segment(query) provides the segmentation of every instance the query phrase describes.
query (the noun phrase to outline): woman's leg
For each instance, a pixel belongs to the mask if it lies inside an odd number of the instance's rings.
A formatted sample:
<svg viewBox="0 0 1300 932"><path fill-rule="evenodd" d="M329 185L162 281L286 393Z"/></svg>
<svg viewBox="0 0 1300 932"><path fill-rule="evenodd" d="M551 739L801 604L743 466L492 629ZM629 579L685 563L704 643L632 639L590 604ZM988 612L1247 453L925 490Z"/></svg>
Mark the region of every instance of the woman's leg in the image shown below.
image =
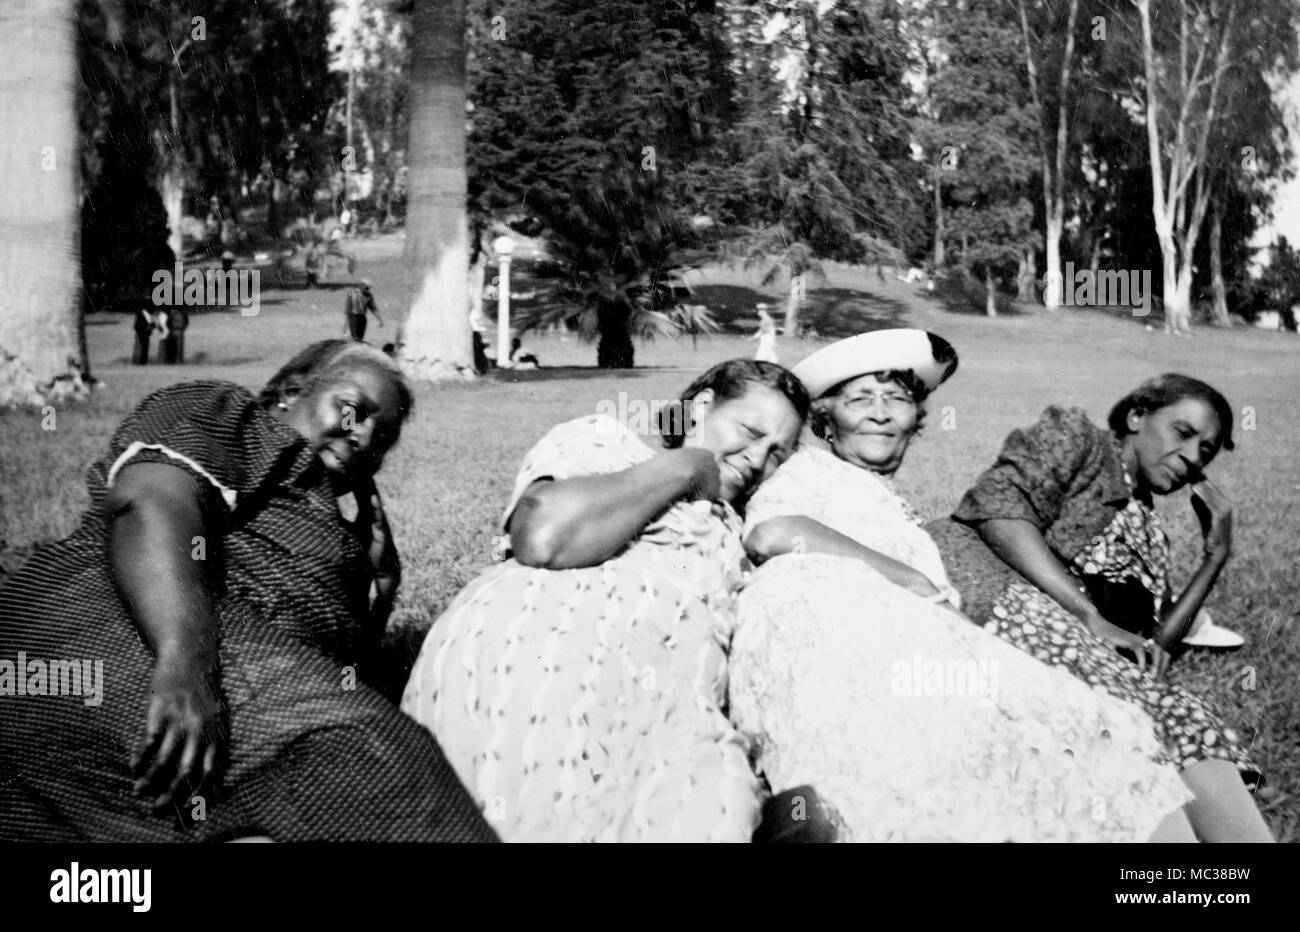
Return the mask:
<svg viewBox="0 0 1300 932"><path fill-rule="evenodd" d="M1250 842L1263 843L1275 841L1251 795L1242 781L1235 764L1223 759L1207 759L1191 764L1181 772L1182 778L1196 795L1196 799L1185 807L1191 824L1200 839L1207 842Z"/></svg>
<svg viewBox="0 0 1300 932"><path fill-rule="evenodd" d="M313 648L276 631L227 624L222 645L222 685L230 710L230 765L225 792L211 802L206 824L198 827L200 837L217 839L262 833L278 841L348 840L391 841L493 841L495 836L431 735L381 695L349 676L342 667Z"/></svg>
<svg viewBox="0 0 1300 932"><path fill-rule="evenodd" d="M1196 843L1198 840L1186 813L1185 808L1180 808L1163 819L1152 836L1148 839L1148 843Z"/></svg>

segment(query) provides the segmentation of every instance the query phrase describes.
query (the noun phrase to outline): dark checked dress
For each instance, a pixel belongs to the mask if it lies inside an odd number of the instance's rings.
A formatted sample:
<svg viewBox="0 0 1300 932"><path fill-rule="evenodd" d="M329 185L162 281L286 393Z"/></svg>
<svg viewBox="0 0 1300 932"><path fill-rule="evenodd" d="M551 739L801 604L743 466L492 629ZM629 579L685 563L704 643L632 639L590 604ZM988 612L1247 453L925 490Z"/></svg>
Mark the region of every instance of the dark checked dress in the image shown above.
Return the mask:
<svg viewBox="0 0 1300 932"><path fill-rule="evenodd" d="M42 548L0 588L0 660L102 660L102 701L67 695L0 695L0 840L217 840L264 833L277 840L490 840L494 837L428 733L355 677L367 645L361 622L367 611L371 574L362 544L342 517L327 474L302 437L266 413L244 388L224 382L186 382L148 396L117 430L106 454L88 472L91 505L72 536ZM204 503L208 540L195 542L195 553L208 560L221 591L216 594L222 692L230 712L229 767L222 791L200 804L157 817L131 793L130 756L144 729L154 659L110 578L105 493L123 467L138 462L166 463L189 472Z"/></svg>
<svg viewBox="0 0 1300 932"><path fill-rule="evenodd" d="M1026 519L1039 528L1049 546L1104 616L1117 626L1148 636L1153 634L1169 598L1169 541L1152 509L1132 496L1115 436L1091 423L1082 409L1051 406L1033 427L1011 432L995 464L966 492L951 520L926 526L940 547L968 614L995 634L1047 664L1063 667L1085 683L1148 711L1172 760L1182 769L1203 759L1218 758L1234 762L1248 786L1258 784L1261 771L1248 757L1237 734L1225 725L1206 698L1141 671L1047 595L991 553L972 527L981 521L996 518Z"/></svg>

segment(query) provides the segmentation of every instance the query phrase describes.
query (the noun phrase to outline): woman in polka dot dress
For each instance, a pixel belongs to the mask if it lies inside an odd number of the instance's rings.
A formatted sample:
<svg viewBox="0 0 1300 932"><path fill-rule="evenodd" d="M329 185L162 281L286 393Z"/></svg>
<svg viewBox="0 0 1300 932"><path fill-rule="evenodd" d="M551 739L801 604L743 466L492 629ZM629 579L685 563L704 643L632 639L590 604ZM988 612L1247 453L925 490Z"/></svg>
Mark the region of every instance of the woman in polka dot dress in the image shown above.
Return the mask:
<svg viewBox="0 0 1300 932"><path fill-rule="evenodd" d="M806 392L787 371L771 363L736 360L706 371L682 396L690 430L665 436L666 449L654 449L609 416L590 416L555 427L526 456L506 513L507 559L468 585L429 632L403 697L403 709L433 731L459 775L503 839L518 841L749 841L760 819L761 789L748 763L746 744L724 715L726 652L734 623L734 602L747 568L734 504L746 497L792 450L808 406Z"/></svg>

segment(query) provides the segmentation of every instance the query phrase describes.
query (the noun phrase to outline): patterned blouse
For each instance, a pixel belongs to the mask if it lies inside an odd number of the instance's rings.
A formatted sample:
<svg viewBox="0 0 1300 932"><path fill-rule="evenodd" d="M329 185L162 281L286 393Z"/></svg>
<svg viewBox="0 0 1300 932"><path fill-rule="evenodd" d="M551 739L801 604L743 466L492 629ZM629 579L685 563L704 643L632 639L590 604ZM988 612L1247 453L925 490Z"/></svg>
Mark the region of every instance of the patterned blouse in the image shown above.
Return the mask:
<svg viewBox="0 0 1300 932"><path fill-rule="evenodd" d="M1049 406L1034 426L1012 431L996 461L964 495L952 518L967 525L990 519L1007 518L1027 520L1039 528L1051 549L1079 580L1102 614L1125 628L1147 632L1159 623L1161 610L1168 595L1169 542L1153 510L1133 497L1118 442L1110 432L1093 424L1081 409Z"/></svg>

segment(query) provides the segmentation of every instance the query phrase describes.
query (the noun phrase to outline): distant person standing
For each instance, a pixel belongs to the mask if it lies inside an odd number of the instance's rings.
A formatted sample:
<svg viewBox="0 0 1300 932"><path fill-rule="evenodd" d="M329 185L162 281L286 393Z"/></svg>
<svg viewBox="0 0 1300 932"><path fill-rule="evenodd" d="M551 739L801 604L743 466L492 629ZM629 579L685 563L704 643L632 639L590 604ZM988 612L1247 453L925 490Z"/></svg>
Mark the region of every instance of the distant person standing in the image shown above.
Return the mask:
<svg viewBox="0 0 1300 932"><path fill-rule="evenodd" d="M160 363L167 363L167 347L170 330L168 319L168 308L160 308L154 313L155 329L159 335L156 353L156 361Z"/></svg>
<svg viewBox="0 0 1300 932"><path fill-rule="evenodd" d="M755 355L755 360L774 363L778 363L776 347L776 337L777 333L775 322L768 312L764 303L757 306L759 317L759 327L757 333L749 339L758 339L758 345Z"/></svg>
<svg viewBox="0 0 1300 932"><path fill-rule="evenodd" d="M133 363L137 365L146 365L148 361L150 346L152 335L157 326L153 313L142 307L137 312L134 318L133 325L135 340L132 358Z"/></svg>
<svg viewBox="0 0 1300 932"><path fill-rule="evenodd" d="M358 287L349 289L345 302L345 334L357 341L364 341L368 321L367 314L373 313L379 326L383 327L383 321L379 314L369 281L363 280Z"/></svg>
<svg viewBox="0 0 1300 932"><path fill-rule="evenodd" d="M164 341L165 345L164 355L168 364L184 364L184 347L185 333L189 322L188 309L181 305L169 307L167 313L168 333Z"/></svg>

